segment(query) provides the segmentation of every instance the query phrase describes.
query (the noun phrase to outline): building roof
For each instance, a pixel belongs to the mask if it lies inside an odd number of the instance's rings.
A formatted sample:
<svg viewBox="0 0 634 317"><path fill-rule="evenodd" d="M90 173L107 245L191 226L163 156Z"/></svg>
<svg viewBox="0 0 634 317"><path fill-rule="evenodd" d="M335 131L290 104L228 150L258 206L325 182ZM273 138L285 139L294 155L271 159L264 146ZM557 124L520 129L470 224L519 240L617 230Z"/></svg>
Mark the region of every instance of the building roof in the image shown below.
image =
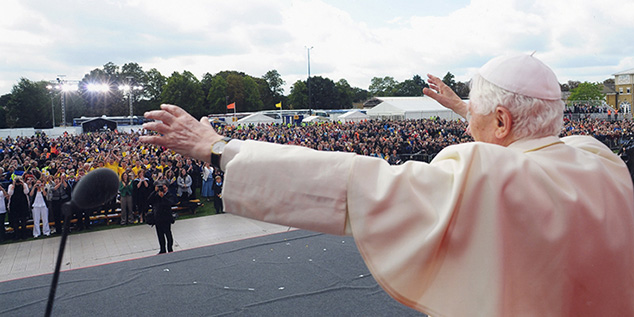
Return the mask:
<svg viewBox="0 0 634 317"><path fill-rule="evenodd" d="M420 97L375 97L383 102L376 107L397 109L403 112L414 111L418 112L422 110L425 111L445 111L450 110L444 107L439 103L430 97L428 96L424 96ZM387 104L391 107L386 107Z"/></svg>
<svg viewBox="0 0 634 317"><path fill-rule="evenodd" d="M631 69L623 71L613 74L614 76L623 75L634 75L634 68L632 69Z"/></svg>

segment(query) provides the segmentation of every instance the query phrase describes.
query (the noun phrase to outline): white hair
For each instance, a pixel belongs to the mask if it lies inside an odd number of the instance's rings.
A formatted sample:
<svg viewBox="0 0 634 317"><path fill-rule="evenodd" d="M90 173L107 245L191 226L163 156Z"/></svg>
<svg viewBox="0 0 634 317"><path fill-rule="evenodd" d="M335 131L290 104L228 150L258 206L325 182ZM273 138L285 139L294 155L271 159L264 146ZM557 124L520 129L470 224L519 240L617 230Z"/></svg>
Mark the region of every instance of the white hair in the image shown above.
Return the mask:
<svg viewBox="0 0 634 317"><path fill-rule="evenodd" d="M497 106L502 106L508 109L511 114L513 122L512 133L516 139L532 138L536 138L548 136L558 136L562 129L564 104L562 100L547 100L529 97L511 92L494 85L477 74L473 78L471 84L470 98L472 110L478 114L485 115L492 113Z"/></svg>

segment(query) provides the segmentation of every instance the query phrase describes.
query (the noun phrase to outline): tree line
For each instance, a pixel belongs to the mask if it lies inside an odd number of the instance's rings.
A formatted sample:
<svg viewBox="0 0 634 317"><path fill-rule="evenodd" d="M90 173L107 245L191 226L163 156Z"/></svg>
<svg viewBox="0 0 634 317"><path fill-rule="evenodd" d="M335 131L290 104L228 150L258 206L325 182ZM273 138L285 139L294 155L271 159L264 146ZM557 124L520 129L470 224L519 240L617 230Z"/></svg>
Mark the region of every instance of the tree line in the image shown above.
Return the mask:
<svg viewBox="0 0 634 317"><path fill-rule="evenodd" d="M139 116L148 110L157 109L161 103L177 104L196 117L212 114L222 114L227 112L226 106L234 102L238 112L251 112L276 109L275 104L282 103L284 109L348 109L376 96L422 96L422 89L428 85L419 74L400 82L389 76L372 78L368 89L353 87L343 78L335 82L331 79L319 76L315 76L294 82L288 95L283 94L285 82L277 70L271 70L259 78L237 71L222 71L215 74L205 73L200 80L190 71L174 72L167 78L154 68L146 71L138 64L133 62L120 66L108 61L102 68L93 69L78 81L66 81L76 87L72 92L63 92L54 88L66 78L50 81L33 81L23 77L13 87L11 93L0 96L0 128L30 127L45 128L61 124L62 118L61 104L64 100L66 125L72 124L72 119L83 116L129 116L130 98L133 105L133 114ZM469 83L457 82L449 71L443 78L444 82L462 98L467 98L469 93ZM97 92L89 89L91 84L103 84L108 88ZM143 87L139 90L124 91L118 88L124 85ZM562 84L562 90L569 90L572 85L577 83Z"/></svg>

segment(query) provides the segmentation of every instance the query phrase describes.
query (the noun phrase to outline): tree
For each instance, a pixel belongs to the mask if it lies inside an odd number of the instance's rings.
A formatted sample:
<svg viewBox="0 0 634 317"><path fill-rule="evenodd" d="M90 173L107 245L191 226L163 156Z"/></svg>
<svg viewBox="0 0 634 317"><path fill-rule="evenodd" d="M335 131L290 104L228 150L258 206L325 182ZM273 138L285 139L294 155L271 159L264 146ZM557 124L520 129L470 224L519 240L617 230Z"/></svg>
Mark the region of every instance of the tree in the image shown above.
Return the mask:
<svg viewBox="0 0 634 317"><path fill-rule="evenodd" d="M340 108L350 108L352 105L354 92L352 88L349 84L345 79L341 79L335 83L335 87L337 92L337 101L336 105Z"/></svg>
<svg viewBox="0 0 634 317"><path fill-rule="evenodd" d="M209 93L212 83L214 76L207 72L203 76L203 77L200 81L201 88L204 94L205 98L204 97L203 108L209 113L212 107L211 102L208 97L209 97Z"/></svg>
<svg viewBox="0 0 634 317"><path fill-rule="evenodd" d="M353 87L353 102L356 103L361 103L371 98L371 93L368 91L364 89L357 87Z"/></svg>
<svg viewBox="0 0 634 317"><path fill-rule="evenodd" d="M104 64L103 69L106 74L111 75L117 75L119 72L119 66L118 66L112 62L107 62L109 63Z"/></svg>
<svg viewBox="0 0 634 317"><path fill-rule="evenodd" d="M0 128L8 128L6 120L8 105L9 107L9 102L11 98L11 94L6 94L1 96L0 97Z"/></svg>
<svg viewBox="0 0 634 317"><path fill-rule="evenodd" d="M210 107L209 109L210 113L214 113L219 114L226 113L227 97L227 83L225 79L221 76L214 76L210 83L211 85L208 91L207 98Z"/></svg>
<svg viewBox="0 0 634 317"><path fill-rule="evenodd" d="M262 78L257 78L248 76L254 80L258 87L260 98L263 104L263 109L276 109L275 104L284 100L286 98L280 94L276 94L271 90L267 81Z"/></svg>
<svg viewBox="0 0 634 317"><path fill-rule="evenodd" d="M246 111L259 111L263 109L264 105L261 99L257 84L254 79L249 76L243 77L244 97L245 95L244 102L244 107Z"/></svg>
<svg viewBox="0 0 634 317"><path fill-rule="evenodd" d="M414 80L410 79L397 84L394 88L393 92L393 96L422 96L422 89Z"/></svg>
<svg viewBox="0 0 634 317"><path fill-rule="evenodd" d="M469 83L457 82L455 85L455 91L458 96L463 99L464 99L468 98L470 91L470 87Z"/></svg>
<svg viewBox="0 0 634 317"><path fill-rule="evenodd" d="M418 75L414 75L412 79L421 90L425 88L428 88L429 86L422 77Z"/></svg>
<svg viewBox="0 0 634 317"><path fill-rule="evenodd" d="M46 87L49 83L42 81L36 83L25 78L21 78L19 82L13 86L10 98L7 103L7 122L9 127L28 127L43 128L52 126L51 118L50 99L47 93Z"/></svg>
<svg viewBox="0 0 634 317"><path fill-rule="evenodd" d="M576 102L601 101L606 97L602 92L602 84L598 83L583 82L578 84L576 88L572 89L567 101Z"/></svg>
<svg viewBox="0 0 634 317"><path fill-rule="evenodd" d="M244 111L245 94L244 91L244 82L241 75L235 72L232 72L227 75L226 79L227 85L227 96L229 97L228 102L231 103L236 103L236 111Z"/></svg>
<svg viewBox="0 0 634 317"><path fill-rule="evenodd" d="M167 83L163 88L161 95L161 99L162 103L168 103L178 105L195 117L198 118L206 114L203 108L204 95L198 79L189 71L183 71L182 74L175 72L168 78Z"/></svg>
<svg viewBox="0 0 634 317"><path fill-rule="evenodd" d="M146 80L143 84L143 100L141 100L138 108L140 113L150 110L159 108L161 101L161 96L163 88L167 83L167 78L160 73L155 67L145 73L145 80Z"/></svg>
<svg viewBox="0 0 634 317"><path fill-rule="evenodd" d="M374 96L392 96L398 83L393 77L387 76L383 78L377 77L371 78L371 83L368 90Z"/></svg>
<svg viewBox="0 0 634 317"><path fill-rule="evenodd" d="M312 109L337 109L341 108L338 104L338 97L334 82L330 79L319 76L315 76L310 79L311 83L311 87Z"/></svg>
<svg viewBox="0 0 634 317"><path fill-rule="evenodd" d="M450 88L454 91L455 91L456 87L456 83L454 79L455 76L449 72L443 77L442 81Z"/></svg>
<svg viewBox="0 0 634 317"><path fill-rule="evenodd" d="M104 70L98 68L93 70L82 79L79 86L79 91L87 107L82 113L88 116L115 115L124 115L127 108L123 96L116 83L116 73L112 74ZM93 91L89 89L89 85L100 85L103 84L107 85L109 89L108 93ZM109 63L103 67L108 67L111 71L118 68L115 64ZM70 116L65 119L70 119Z"/></svg>
<svg viewBox="0 0 634 317"><path fill-rule="evenodd" d="M298 80L291 87L291 91L288 98L289 105L291 109L298 109L307 108L308 104L308 91L306 83L304 81Z"/></svg>
<svg viewBox="0 0 634 317"><path fill-rule="evenodd" d="M286 83L281 77L277 70L270 70L262 77L268 84L269 88L273 94L277 96L281 96L283 94L284 90L282 86Z"/></svg>

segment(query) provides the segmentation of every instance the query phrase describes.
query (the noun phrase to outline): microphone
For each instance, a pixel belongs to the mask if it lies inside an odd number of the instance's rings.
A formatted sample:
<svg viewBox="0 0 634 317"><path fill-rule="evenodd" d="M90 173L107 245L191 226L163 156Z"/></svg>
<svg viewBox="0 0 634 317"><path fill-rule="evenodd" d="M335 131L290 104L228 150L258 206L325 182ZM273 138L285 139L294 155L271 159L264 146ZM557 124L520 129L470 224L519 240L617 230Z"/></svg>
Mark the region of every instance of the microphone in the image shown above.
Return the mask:
<svg viewBox="0 0 634 317"><path fill-rule="evenodd" d="M95 208L105 204L117 195L119 186L119 177L115 172L108 168L100 168L90 172L80 179L80 180L74 187L71 197L71 203L77 208L83 210Z"/></svg>
<svg viewBox="0 0 634 317"><path fill-rule="evenodd" d="M109 201L117 195L119 186L119 177L115 172L107 168L100 168L90 172L80 179L80 180L75 186L71 194L71 200L62 205L62 213L64 217L64 222L63 229L58 256L52 282L45 314L46 317L51 316L52 309L59 277L64 250L69 228L70 217L75 210L85 210L95 208L103 205Z"/></svg>

